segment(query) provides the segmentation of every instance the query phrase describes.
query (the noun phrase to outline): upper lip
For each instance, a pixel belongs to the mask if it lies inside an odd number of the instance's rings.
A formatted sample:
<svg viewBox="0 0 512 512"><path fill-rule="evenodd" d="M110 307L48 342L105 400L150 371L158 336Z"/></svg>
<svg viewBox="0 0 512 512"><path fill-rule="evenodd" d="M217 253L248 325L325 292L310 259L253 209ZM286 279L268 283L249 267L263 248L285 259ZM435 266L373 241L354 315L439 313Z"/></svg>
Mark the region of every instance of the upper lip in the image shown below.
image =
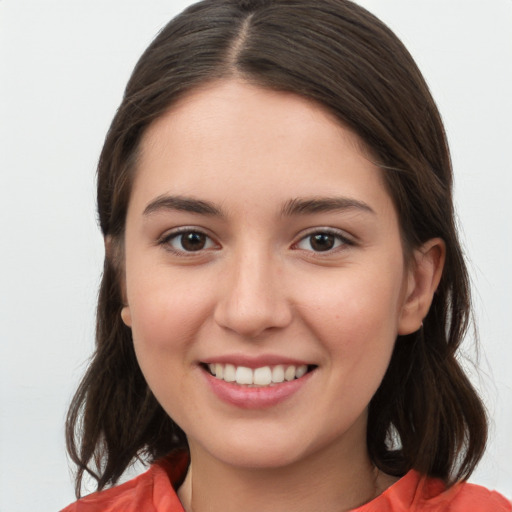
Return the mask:
<svg viewBox="0 0 512 512"><path fill-rule="evenodd" d="M225 355L214 356L203 359L201 362L207 364L231 364L235 366L241 366L253 369L266 366L285 365L293 365L297 366L306 365L312 365L311 361L307 361L295 358L273 354L264 354L256 356L252 356L241 354L227 354Z"/></svg>

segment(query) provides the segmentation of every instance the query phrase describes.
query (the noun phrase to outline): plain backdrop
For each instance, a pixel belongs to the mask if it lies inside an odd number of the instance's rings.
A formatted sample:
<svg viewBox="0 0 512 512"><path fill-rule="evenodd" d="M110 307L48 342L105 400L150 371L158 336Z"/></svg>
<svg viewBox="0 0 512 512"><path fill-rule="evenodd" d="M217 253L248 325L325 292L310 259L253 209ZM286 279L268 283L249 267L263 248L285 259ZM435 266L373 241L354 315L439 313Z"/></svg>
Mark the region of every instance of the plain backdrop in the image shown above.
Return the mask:
<svg viewBox="0 0 512 512"><path fill-rule="evenodd" d="M105 134L122 94L123 88L139 55L160 29L174 15L191 2L163 0L0 0L0 487L0 512L55 511L73 500L73 487L65 453L63 427L66 409L93 348L95 300L103 259L102 239L96 226L94 196L95 166ZM482 342L476 369L468 362L474 381L485 397L492 421L489 451L472 480L512 496L512 219L512 174L510 153L512 142L512 0L360 0L361 4L382 18L402 38L423 71L444 118L451 146L456 179L456 200L475 293L475 306ZM465 356L474 358L473 337L467 338Z"/></svg>

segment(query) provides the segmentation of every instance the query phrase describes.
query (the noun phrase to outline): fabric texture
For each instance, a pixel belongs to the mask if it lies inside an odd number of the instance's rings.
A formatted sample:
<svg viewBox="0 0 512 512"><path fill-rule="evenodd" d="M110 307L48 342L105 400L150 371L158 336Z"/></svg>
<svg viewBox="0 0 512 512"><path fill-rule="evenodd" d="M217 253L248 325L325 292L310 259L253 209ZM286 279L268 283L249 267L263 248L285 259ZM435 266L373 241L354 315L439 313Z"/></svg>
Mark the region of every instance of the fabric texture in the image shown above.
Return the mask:
<svg viewBox="0 0 512 512"><path fill-rule="evenodd" d="M447 490L442 482L435 479L424 477L412 470L383 493L370 502L353 510L352 512L512 512L512 503L496 492L474 484L460 483ZM181 484L188 466L188 456L184 453L178 453L156 462L146 472L127 482L115 487L87 496L65 508L60 512L185 512L179 500L175 489Z"/></svg>

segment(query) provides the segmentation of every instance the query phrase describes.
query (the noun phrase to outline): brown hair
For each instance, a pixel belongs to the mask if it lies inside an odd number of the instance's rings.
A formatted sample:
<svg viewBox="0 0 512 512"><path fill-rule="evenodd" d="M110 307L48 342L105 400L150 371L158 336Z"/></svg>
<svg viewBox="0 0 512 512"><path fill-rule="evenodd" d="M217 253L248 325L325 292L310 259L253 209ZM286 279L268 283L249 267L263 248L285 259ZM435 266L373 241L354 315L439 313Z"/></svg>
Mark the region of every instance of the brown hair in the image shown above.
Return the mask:
<svg viewBox="0 0 512 512"><path fill-rule="evenodd" d="M382 170L399 215L405 247L413 248L434 237L441 237L446 243L446 263L443 276L421 331L398 337L388 371L369 406L367 442L371 459L382 471L399 476L413 468L425 474L442 478L449 484L469 477L485 448L487 426L483 405L458 363L456 352L469 324L470 305L468 277L454 223L451 162L441 119L424 79L403 44L381 21L349 0L205 0L188 8L162 30L137 63L106 139L98 166L98 210L102 233L116 245L121 245L139 143L146 129L178 99L200 85L213 80L236 76L263 87L294 92L323 105L361 137ZM116 482L135 457L151 461L188 445L185 434L161 408L146 384L135 357L130 331L120 320L122 301L118 277L119 266L113 257L106 257L98 304L96 352L70 406L67 422L67 444L71 458L77 465L76 491L79 496L84 471L97 479L99 489Z"/></svg>

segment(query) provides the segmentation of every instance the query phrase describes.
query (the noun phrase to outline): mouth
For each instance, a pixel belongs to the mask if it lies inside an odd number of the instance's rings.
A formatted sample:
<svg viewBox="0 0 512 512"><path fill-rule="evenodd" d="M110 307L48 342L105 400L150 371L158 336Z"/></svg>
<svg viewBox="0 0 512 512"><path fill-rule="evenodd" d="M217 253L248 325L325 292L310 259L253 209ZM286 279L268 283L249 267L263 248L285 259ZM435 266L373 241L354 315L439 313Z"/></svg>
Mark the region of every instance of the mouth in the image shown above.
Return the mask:
<svg viewBox="0 0 512 512"><path fill-rule="evenodd" d="M218 380L246 387L272 387L284 383L300 379L317 368L317 365L303 365L282 364L263 366L255 368L251 368L243 366L238 366L229 363L225 364L219 363L202 363L203 369Z"/></svg>

